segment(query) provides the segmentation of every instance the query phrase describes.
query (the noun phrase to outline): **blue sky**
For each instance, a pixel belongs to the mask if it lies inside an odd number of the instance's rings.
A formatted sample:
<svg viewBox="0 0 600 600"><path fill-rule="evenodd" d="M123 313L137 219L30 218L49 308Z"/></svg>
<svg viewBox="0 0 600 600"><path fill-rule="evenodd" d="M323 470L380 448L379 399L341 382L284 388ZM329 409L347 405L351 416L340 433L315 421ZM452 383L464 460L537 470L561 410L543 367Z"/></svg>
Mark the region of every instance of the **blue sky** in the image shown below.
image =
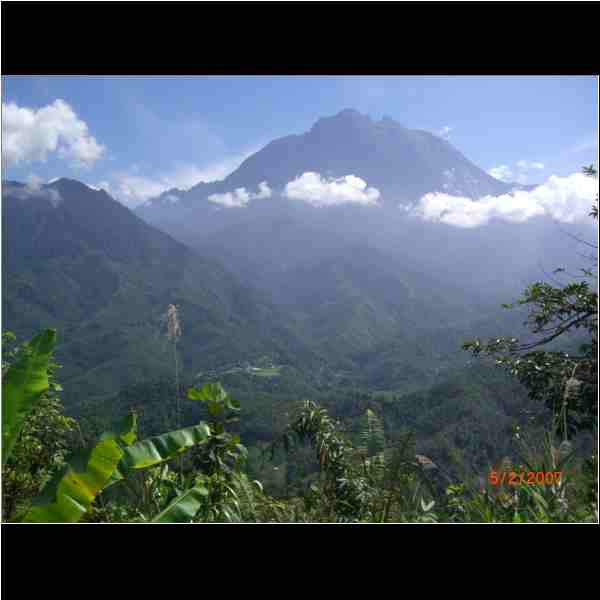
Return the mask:
<svg viewBox="0 0 600 600"><path fill-rule="evenodd" d="M334 114L345 108L354 108L377 119L387 114L409 128L425 129L445 137L472 161L497 176L526 183L542 182L552 175L566 176L579 171L583 164L597 163L598 101L597 78L591 76L539 77L370 77L45 77L2 77L3 179L47 181L62 176L76 178L92 185L102 185L124 202L133 206L168 187L189 187L199 181L223 178L247 156L275 138L308 130L319 117Z"/></svg>

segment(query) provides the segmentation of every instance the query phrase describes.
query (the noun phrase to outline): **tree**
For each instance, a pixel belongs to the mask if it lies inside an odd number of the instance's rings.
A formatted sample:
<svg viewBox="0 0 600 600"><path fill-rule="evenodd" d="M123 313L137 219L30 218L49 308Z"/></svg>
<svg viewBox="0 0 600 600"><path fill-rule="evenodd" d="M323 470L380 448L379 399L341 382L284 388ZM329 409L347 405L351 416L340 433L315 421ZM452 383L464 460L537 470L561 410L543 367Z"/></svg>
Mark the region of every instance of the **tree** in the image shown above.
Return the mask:
<svg viewBox="0 0 600 600"><path fill-rule="evenodd" d="M557 429L565 440L571 432L583 428L593 428L597 420L597 359L598 297L589 282L595 275L592 269L581 269L583 281L574 281L564 285L552 285L546 282L536 282L528 286L518 304L528 306L530 311L525 324L535 336L532 340L524 342L514 338L499 337L484 343L477 339L466 343L462 346L476 356L483 355L494 357L496 363L508 368L528 390L530 397L543 402L554 412ZM565 342L567 334L578 330L584 332L585 339L573 354L557 347L560 342ZM589 215L594 219L598 220L598 196ZM585 174L597 178L597 171L592 165L583 169ZM592 256L593 269L597 267L597 256ZM584 242L594 248L597 253L597 246ZM504 308L514 308L507 304ZM564 271L558 268L555 273Z"/></svg>

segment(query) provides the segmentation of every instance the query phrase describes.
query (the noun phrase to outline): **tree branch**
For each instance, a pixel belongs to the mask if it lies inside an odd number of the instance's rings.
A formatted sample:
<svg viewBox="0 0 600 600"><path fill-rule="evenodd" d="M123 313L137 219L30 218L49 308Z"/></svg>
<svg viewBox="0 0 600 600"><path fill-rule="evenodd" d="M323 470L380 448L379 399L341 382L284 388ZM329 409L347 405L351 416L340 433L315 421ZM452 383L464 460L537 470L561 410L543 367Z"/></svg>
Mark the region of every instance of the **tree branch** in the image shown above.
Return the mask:
<svg viewBox="0 0 600 600"><path fill-rule="evenodd" d="M573 327L578 324L584 321L590 317L595 315L595 312L586 312L586 313L575 319L571 321L567 324L561 327L557 328L554 334L553 334L535 342L528 344L524 344L519 346L519 351L529 350L531 349L548 343Z"/></svg>

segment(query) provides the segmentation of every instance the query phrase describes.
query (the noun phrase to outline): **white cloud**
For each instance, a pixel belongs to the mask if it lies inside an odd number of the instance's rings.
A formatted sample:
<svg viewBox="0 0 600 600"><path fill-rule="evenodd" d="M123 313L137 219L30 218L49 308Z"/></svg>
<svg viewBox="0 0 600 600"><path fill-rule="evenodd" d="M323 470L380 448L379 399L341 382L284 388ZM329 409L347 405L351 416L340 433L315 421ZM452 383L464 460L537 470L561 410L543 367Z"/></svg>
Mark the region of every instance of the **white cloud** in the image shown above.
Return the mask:
<svg viewBox="0 0 600 600"><path fill-rule="evenodd" d="M107 192L114 196L123 203L132 207L138 206L170 189L187 190L202 182L211 182L221 180L235 170L244 160L257 151L260 147L256 147L249 151L230 156L202 167L189 164L180 165L173 170L153 176L144 176L139 173L139 168L132 167L126 172L118 173L113 176L112 192L105 188Z"/></svg>
<svg viewBox="0 0 600 600"><path fill-rule="evenodd" d="M255 197L255 198L262 199L270 198L272 194L272 191L268 185L269 184L265 181L262 182L258 184L259 192Z"/></svg>
<svg viewBox="0 0 600 600"><path fill-rule="evenodd" d="M513 180L514 176L512 171L509 166L505 165L500 165L500 166L492 168L488 170L488 174L495 178L505 182L509 182Z"/></svg>
<svg viewBox="0 0 600 600"><path fill-rule="evenodd" d="M351 203L366 205L377 205L380 192L375 188L367 187L367 183L360 178L353 175L349 175L335 179L324 179L319 173L311 172L305 172L301 176L285 185L284 195L290 198L304 201L315 206L327 206Z"/></svg>
<svg viewBox="0 0 600 600"><path fill-rule="evenodd" d="M45 162L49 153L55 152L75 166L90 167L101 157L105 149L89 132L86 123L82 121L68 104L58 98L54 103L37 110L19 106L15 103L2 104L2 158L7 166L38 161Z"/></svg>
<svg viewBox="0 0 600 600"><path fill-rule="evenodd" d="M488 174L495 178L507 183L514 182L522 184L526 184L529 183L529 177L528 172L535 170L544 170L546 166L542 163L537 161L519 160L514 169L507 165L501 165L488 170Z"/></svg>
<svg viewBox="0 0 600 600"><path fill-rule="evenodd" d="M250 199L250 195L244 187L236 189L234 192L228 192L220 194L213 194L208 197L208 201L227 207L246 207Z"/></svg>
<svg viewBox="0 0 600 600"><path fill-rule="evenodd" d="M247 206L250 200L257 199L265 199L271 197L272 191L265 180L258 185L259 193L250 193L244 187L238 188L232 192L228 192L219 194L213 194L208 197L208 201L227 207L243 207Z"/></svg>
<svg viewBox="0 0 600 600"><path fill-rule="evenodd" d="M149 198L157 196L167 189L173 187L166 183L142 176L127 174L119 174L116 179L115 196L124 203L131 206L135 206L143 202Z"/></svg>
<svg viewBox="0 0 600 600"><path fill-rule="evenodd" d="M543 163L539 162L524 160L520 160L516 163L518 167L525 170L531 170L533 169L542 170L546 167Z"/></svg>
<svg viewBox="0 0 600 600"><path fill-rule="evenodd" d="M107 181L101 181L94 185L90 185L89 187L98 191L103 190L107 193L112 195L112 193L113 193L111 184Z"/></svg>
<svg viewBox="0 0 600 600"><path fill-rule="evenodd" d="M441 222L450 225L467 228L483 226L493 219L498 219L518 223L522 223L533 217L545 215L563 223L586 222L589 218L591 202L595 199L598 193L598 180L578 173L567 177L551 176L545 183L531 191L518 191L496 197L486 196L476 201L463 197L452 196L444 193L429 193L422 197L417 204L407 209L408 213L425 220Z"/></svg>
<svg viewBox="0 0 600 600"><path fill-rule="evenodd" d="M112 197L116 197L118 194L114 187L109 181L104 180L93 184L85 184L92 189L96 191L103 191L112 196Z"/></svg>
<svg viewBox="0 0 600 600"><path fill-rule="evenodd" d="M44 187L41 179L32 173L28 178L25 186L17 186L10 184L2 184L2 195L6 194L15 197L21 201L38 200L48 200L55 209L63 200L58 190L50 188Z"/></svg>
<svg viewBox="0 0 600 600"><path fill-rule="evenodd" d="M439 136L446 139L449 138L449 135L453 128L447 125L443 127L442 128L438 133Z"/></svg>

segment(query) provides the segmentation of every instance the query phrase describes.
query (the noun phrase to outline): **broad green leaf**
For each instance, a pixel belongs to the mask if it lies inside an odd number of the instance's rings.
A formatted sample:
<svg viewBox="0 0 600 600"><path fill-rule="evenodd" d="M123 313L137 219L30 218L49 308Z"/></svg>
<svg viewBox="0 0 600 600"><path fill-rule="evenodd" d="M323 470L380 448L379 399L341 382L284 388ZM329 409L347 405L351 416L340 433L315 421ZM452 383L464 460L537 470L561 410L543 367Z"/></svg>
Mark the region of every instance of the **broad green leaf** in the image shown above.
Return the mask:
<svg viewBox="0 0 600 600"><path fill-rule="evenodd" d="M133 444L137 438L136 432L137 430L137 416L134 412L124 418L118 423L113 431L106 432L102 434L100 439L112 438L116 439L126 446ZM124 478L117 467L104 487L105 489Z"/></svg>
<svg viewBox="0 0 600 600"><path fill-rule="evenodd" d="M56 478L46 486L36 503L45 501L50 503L35 506L25 515L24 522L67 522L71 523L79 521L91 506L96 497L111 481L123 456L122 443L135 438L136 416L131 415L120 423L115 432L103 434L100 440L93 449L79 456L72 457L62 476ZM55 502L51 502L53 496Z"/></svg>
<svg viewBox="0 0 600 600"><path fill-rule="evenodd" d="M207 383L201 388L192 388L188 389L187 394L188 399L209 402L216 402L225 401L227 397L227 393L221 385L220 383Z"/></svg>
<svg viewBox="0 0 600 600"><path fill-rule="evenodd" d="M156 523L180 523L184 522L189 523L195 516L198 512L202 504L204 498L208 495L208 491L203 485L199 484L183 493L173 500L168 507L152 520Z"/></svg>
<svg viewBox="0 0 600 600"><path fill-rule="evenodd" d="M122 458L122 450L115 439L104 439L99 442L92 451L84 471L76 471L71 465L57 485L54 503L35 507L26 514L23 522L66 522L71 523L79 521L89 508L99 492L104 488Z"/></svg>
<svg viewBox="0 0 600 600"><path fill-rule="evenodd" d="M220 383L209 383L200 388L189 388L187 394L188 399L205 402L209 413L212 417L216 417L223 412L224 408L231 410L238 410L240 405L231 399L223 388Z"/></svg>
<svg viewBox="0 0 600 600"><path fill-rule="evenodd" d="M119 466L119 470L132 469L144 469L171 459L192 447L207 440L210 435L210 430L207 424L202 423L198 425L163 434L134 444L125 448L123 452L123 458Z"/></svg>
<svg viewBox="0 0 600 600"><path fill-rule="evenodd" d="M42 394L49 388L48 369L50 358L56 342L56 330L48 329L31 340L27 351L22 351L15 361L4 374L2 380L2 464L5 464L12 451L16 441L27 417Z"/></svg>

